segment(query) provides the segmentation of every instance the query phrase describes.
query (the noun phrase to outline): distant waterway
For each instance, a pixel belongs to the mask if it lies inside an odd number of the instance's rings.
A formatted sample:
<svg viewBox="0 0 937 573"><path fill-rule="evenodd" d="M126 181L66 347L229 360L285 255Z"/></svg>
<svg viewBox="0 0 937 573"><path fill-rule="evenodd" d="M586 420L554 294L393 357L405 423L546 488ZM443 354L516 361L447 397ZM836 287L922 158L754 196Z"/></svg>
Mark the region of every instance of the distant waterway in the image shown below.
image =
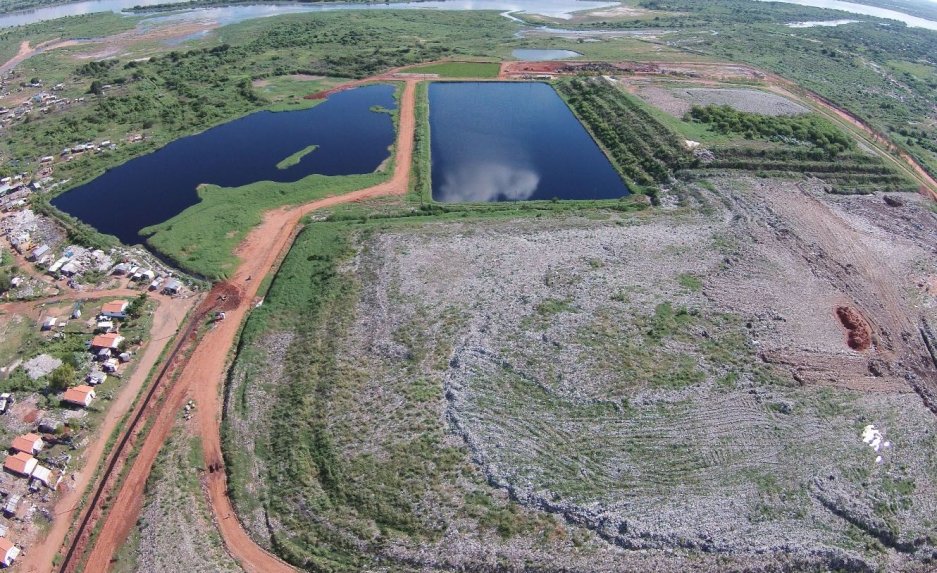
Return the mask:
<svg viewBox="0 0 937 573"><path fill-rule="evenodd" d="M808 21L800 22L794 22L787 24L788 27L795 28L826 27L834 27L849 24L862 22L858 20L844 19L840 19L838 20Z"/></svg>
<svg viewBox="0 0 937 573"><path fill-rule="evenodd" d="M840 0L782 0L786 3L819 8L840 10L851 13L900 21L911 27L924 28L937 31L937 21L930 20L905 14L897 11ZM777 0L755 0L759 1L779 1Z"/></svg>
<svg viewBox="0 0 937 573"><path fill-rule="evenodd" d="M291 3L221 6L187 9L152 17L162 20L181 21L210 21L222 26L247 20L285 14L347 10L385 10L389 9L418 10L450 10L454 11L489 10L532 13L567 20L575 11L600 9L617 5L617 2L581 0L432 0L423 2L357 3L324 2L320 3ZM69 16L101 12L121 12L137 6L178 3L174 0L88 0L78 2L34 9L0 16L0 28L27 24Z"/></svg>
<svg viewBox="0 0 937 573"><path fill-rule="evenodd" d="M127 245L141 242L139 232L142 228L168 220L198 201L197 187L204 183L228 187L236 187L259 181L294 182L312 174L346 175L372 172L389 157L395 134L391 114L370 110L374 106L395 110L394 87L390 85L371 85L337 93L324 102L310 109L284 112L258 112L213 128L199 134L177 140L153 153L131 160L91 181L55 198L52 205L105 233L114 235ZM307 152L285 166L284 161L302 150Z"/></svg>
<svg viewBox="0 0 937 573"><path fill-rule="evenodd" d="M443 202L480 202L567 199L607 199L625 196L630 192L602 151L552 87L545 83L453 82L434 82L429 88L432 193L435 200Z"/></svg>

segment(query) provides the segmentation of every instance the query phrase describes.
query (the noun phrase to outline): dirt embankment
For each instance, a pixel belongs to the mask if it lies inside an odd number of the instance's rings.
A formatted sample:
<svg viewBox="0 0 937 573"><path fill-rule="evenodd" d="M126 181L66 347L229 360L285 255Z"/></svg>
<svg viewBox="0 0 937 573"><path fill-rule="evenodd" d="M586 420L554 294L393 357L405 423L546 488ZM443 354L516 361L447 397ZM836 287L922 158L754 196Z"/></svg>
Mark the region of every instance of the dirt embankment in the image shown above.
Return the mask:
<svg viewBox="0 0 937 573"><path fill-rule="evenodd" d="M407 81L400 102L399 129L394 173L389 181L360 191L315 201L299 207L279 209L266 213L262 225L250 232L236 253L242 262L229 281L216 286L206 299L206 312L226 311L226 319L215 323L185 360L172 370L178 376L159 405L154 405L147 417L152 424L119 490L110 494L110 510L84 568L88 571L108 571L112 557L135 525L142 507L142 491L159 450L169 434L176 414L190 396L197 402L197 420L207 468L223 467L220 435L221 391L230 350L235 342L240 325L252 306L262 277L276 268L295 236L297 225L303 216L315 210L380 196L407 193L415 127L414 107L416 81ZM224 471L209 471L203 477L215 520L228 551L247 572L293 572L291 567L255 544L238 521L226 493L226 477ZM73 571L81 551L75 551L75 558L65 564L62 570Z"/></svg>

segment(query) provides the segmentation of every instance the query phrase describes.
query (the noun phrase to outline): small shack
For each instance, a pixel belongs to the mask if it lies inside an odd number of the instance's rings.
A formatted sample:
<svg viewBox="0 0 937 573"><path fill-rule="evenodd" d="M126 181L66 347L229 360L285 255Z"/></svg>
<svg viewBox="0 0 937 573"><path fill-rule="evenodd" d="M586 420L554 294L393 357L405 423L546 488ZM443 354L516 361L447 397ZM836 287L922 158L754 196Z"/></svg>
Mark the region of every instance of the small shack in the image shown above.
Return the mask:
<svg viewBox="0 0 937 573"><path fill-rule="evenodd" d="M14 474L29 477L36 466L38 462L32 455L24 452L20 452L6 458L4 465L4 469Z"/></svg>
<svg viewBox="0 0 937 573"><path fill-rule="evenodd" d="M44 448L44 443L41 437L33 433L28 433L14 439L12 443L12 449L18 452L26 453L31 455L39 453Z"/></svg>
<svg viewBox="0 0 937 573"><path fill-rule="evenodd" d="M104 383L107 379L107 375L104 371L95 370L90 372L86 378L87 383L92 386L96 386Z"/></svg>
<svg viewBox="0 0 937 573"><path fill-rule="evenodd" d="M124 338L117 333L108 333L95 336L92 340L91 345L91 349L96 353L103 349L112 350L117 350L121 343L123 342Z"/></svg>
<svg viewBox="0 0 937 573"><path fill-rule="evenodd" d="M101 311L101 315L111 318L125 319L127 315L126 311L129 306L129 302L125 300L117 300L103 304Z"/></svg>
<svg viewBox="0 0 937 573"><path fill-rule="evenodd" d="M56 326L57 322L57 318L53 317L47 317L41 324L41 331L47 331L52 330Z"/></svg>
<svg viewBox="0 0 937 573"><path fill-rule="evenodd" d="M182 286L180 282L176 279L170 279L164 285L162 290L163 294L172 295L178 294L181 290Z"/></svg>
<svg viewBox="0 0 937 573"><path fill-rule="evenodd" d="M29 260L33 261L37 261L41 259L45 255L49 253L50 248L47 244L43 244L33 250L29 256Z"/></svg>
<svg viewBox="0 0 937 573"><path fill-rule="evenodd" d="M52 470L41 465L37 465L32 474L32 479L30 483L30 488L34 490L39 489L39 483L49 488L52 488Z"/></svg>
<svg viewBox="0 0 937 573"><path fill-rule="evenodd" d="M88 407L95 397L95 391L91 386L85 385L80 385L68 389L64 394L62 399L67 403L83 407Z"/></svg>
<svg viewBox="0 0 937 573"><path fill-rule="evenodd" d="M4 537L0 537L0 562L5 567L11 567L20 553L20 549L10 541Z"/></svg>

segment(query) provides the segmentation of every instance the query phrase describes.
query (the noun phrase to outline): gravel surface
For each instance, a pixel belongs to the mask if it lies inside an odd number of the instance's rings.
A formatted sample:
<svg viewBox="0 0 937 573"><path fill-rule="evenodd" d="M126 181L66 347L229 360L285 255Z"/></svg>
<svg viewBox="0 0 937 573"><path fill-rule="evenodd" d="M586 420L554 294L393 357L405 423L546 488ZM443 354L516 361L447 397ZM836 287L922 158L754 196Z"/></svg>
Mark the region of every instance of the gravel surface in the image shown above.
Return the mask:
<svg viewBox="0 0 937 573"><path fill-rule="evenodd" d="M45 354L41 354L24 363L23 367L27 372L28 376L33 380L49 374L63 364L61 360Z"/></svg>
<svg viewBox="0 0 937 573"><path fill-rule="evenodd" d="M687 100L692 105L727 105L739 111L773 116L782 115L796 115L809 112L807 108L790 100L774 94L757 90L745 89L689 88L673 90L675 97Z"/></svg>
<svg viewBox="0 0 937 573"><path fill-rule="evenodd" d="M727 105L739 111L768 115L795 115L809 112L807 108L779 95L751 89L705 88L682 88L670 89L653 85L644 85L637 90L637 95L652 105L676 117L682 117L695 105Z"/></svg>

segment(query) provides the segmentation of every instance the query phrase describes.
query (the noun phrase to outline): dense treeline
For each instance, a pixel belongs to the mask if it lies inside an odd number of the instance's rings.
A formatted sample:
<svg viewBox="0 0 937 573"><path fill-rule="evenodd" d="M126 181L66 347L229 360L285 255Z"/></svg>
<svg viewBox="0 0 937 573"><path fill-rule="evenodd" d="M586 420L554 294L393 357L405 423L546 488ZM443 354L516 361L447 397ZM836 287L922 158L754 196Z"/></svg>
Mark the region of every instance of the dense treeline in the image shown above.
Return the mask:
<svg viewBox="0 0 937 573"><path fill-rule="evenodd" d="M872 156L857 152L846 152L833 157L827 156L822 150L801 148L755 149L740 147L725 146L710 148L713 158L700 166L704 170L729 170L746 171L766 176L817 177L829 185L829 191L842 194L862 194L877 191L916 191L915 183L899 173L879 156Z"/></svg>
<svg viewBox="0 0 937 573"><path fill-rule="evenodd" d="M828 122L812 114L772 116L738 111L729 106L706 105L708 106L694 106L686 115L685 120L707 124L718 133L726 135L741 135L747 139L765 139L798 145L809 145L823 151L826 156L833 157L853 148L853 143L843 132Z"/></svg>
<svg viewBox="0 0 937 573"><path fill-rule="evenodd" d="M684 169L695 165L696 161L678 136L658 121L629 96L606 81L597 78L571 80L559 83L556 87L572 109L609 153L615 166L629 182L648 188L668 181L676 170Z"/></svg>

